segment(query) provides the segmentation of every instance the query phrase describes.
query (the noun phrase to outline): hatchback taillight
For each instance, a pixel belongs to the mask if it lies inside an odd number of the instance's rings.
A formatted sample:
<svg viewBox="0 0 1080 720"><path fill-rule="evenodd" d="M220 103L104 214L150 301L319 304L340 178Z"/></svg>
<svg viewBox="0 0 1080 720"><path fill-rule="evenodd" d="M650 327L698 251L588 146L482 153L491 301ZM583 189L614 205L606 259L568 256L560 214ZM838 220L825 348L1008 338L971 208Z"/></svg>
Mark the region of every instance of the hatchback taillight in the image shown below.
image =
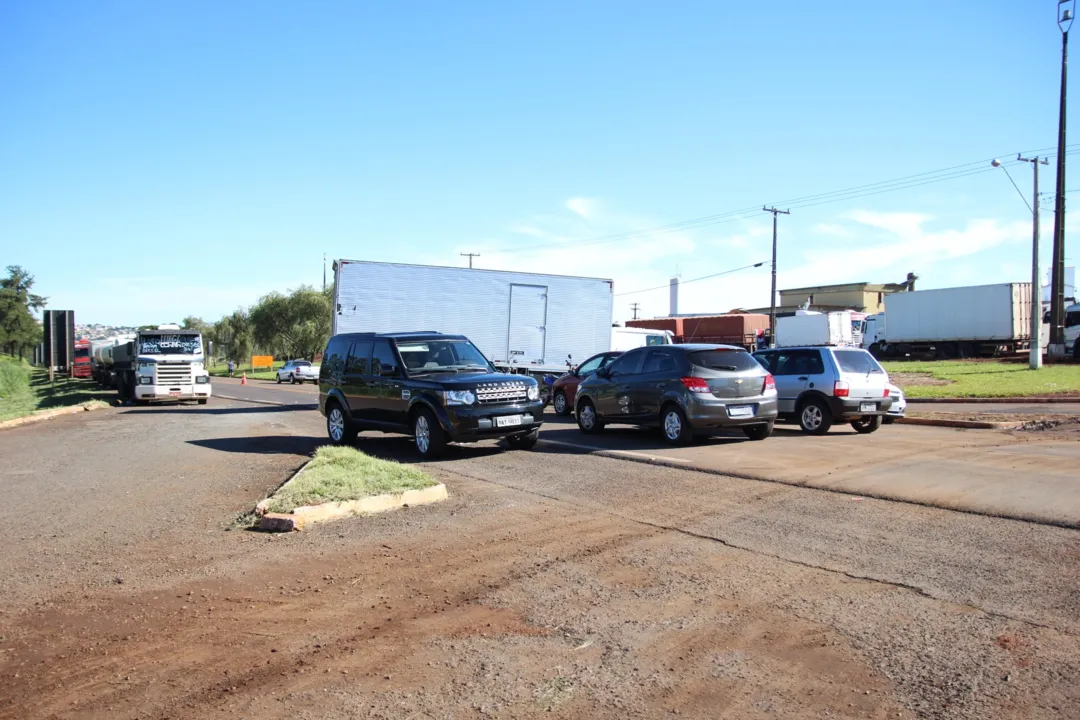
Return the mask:
<svg viewBox="0 0 1080 720"><path fill-rule="evenodd" d="M694 377L684 377L680 380L690 392L697 393L710 393L711 391L706 380L702 378Z"/></svg>
<svg viewBox="0 0 1080 720"><path fill-rule="evenodd" d="M776 388L775 378L771 374L767 374L764 379L762 391L762 394L768 394L770 391L775 392Z"/></svg>
<svg viewBox="0 0 1080 720"><path fill-rule="evenodd" d="M836 397L849 397L849 383L842 381L836 381L834 384L834 388L833 395Z"/></svg>

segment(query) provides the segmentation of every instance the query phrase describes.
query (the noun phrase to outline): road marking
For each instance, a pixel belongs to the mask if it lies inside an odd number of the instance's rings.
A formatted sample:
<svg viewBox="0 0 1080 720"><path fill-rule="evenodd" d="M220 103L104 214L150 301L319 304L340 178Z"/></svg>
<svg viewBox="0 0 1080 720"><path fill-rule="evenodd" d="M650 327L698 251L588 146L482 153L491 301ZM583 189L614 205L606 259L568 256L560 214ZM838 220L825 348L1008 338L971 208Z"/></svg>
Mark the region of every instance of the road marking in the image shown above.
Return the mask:
<svg viewBox="0 0 1080 720"><path fill-rule="evenodd" d="M692 464L694 461L686 459L660 455L652 455L643 453L592 446L588 446L562 441L546 439L541 436L539 442L570 448L592 452L601 452L606 454L621 455L653 461L662 461Z"/></svg>

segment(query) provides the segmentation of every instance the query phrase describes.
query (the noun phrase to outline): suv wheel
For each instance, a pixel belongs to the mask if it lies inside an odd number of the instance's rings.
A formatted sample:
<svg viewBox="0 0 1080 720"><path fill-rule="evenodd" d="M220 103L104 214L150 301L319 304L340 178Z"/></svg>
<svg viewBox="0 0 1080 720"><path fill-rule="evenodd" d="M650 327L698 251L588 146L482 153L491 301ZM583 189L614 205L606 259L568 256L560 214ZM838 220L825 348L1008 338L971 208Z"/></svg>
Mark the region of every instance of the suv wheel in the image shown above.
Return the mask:
<svg viewBox="0 0 1080 720"><path fill-rule="evenodd" d="M579 403L577 415L577 420L580 430L586 434L594 434L603 430L605 424L600 419L591 401L584 400Z"/></svg>
<svg viewBox="0 0 1080 720"><path fill-rule="evenodd" d="M553 401L554 409L557 415L566 416L570 414L570 407L564 391L560 389L561 390L556 391Z"/></svg>
<svg viewBox="0 0 1080 720"><path fill-rule="evenodd" d="M334 402L329 405L327 416L327 432L332 443L336 445L344 445L351 444L357 437L358 431L338 402Z"/></svg>
<svg viewBox="0 0 1080 720"><path fill-rule="evenodd" d="M866 434L873 433L881 427L883 421L883 417L879 415L861 418L850 423L853 428L860 434Z"/></svg>
<svg viewBox="0 0 1080 720"><path fill-rule="evenodd" d="M671 445L684 445L690 443L693 437L693 433L685 414L677 405L668 405L661 412L661 425L665 440Z"/></svg>
<svg viewBox="0 0 1080 720"><path fill-rule="evenodd" d="M424 459L431 459L439 456L446 447L447 441L445 433L433 413L427 409L423 409L415 415L413 422L413 435L415 440L417 453Z"/></svg>
<svg viewBox="0 0 1080 720"><path fill-rule="evenodd" d="M815 398L807 401L802 407L799 413L799 421L801 429L806 433L818 435L827 434L832 424L832 419L828 408L824 401Z"/></svg>
<svg viewBox="0 0 1080 720"><path fill-rule="evenodd" d="M533 448L538 441L539 435L539 428L525 434L508 436L506 439L510 448L516 450L528 450Z"/></svg>
<svg viewBox="0 0 1080 720"><path fill-rule="evenodd" d="M774 423L765 423L767 424L744 426L743 430L748 439L754 441L758 441L763 440L771 436L774 428Z"/></svg>

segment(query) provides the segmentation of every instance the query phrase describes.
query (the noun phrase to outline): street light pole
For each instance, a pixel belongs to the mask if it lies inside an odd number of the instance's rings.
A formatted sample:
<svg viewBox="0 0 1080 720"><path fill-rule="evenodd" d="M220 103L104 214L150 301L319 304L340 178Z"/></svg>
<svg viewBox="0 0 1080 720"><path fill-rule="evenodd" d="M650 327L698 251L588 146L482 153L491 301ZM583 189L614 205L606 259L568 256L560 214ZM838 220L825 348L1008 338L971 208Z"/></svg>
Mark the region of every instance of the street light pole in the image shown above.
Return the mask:
<svg viewBox="0 0 1080 720"><path fill-rule="evenodd" d="M1055 217L1052 262L1051 266L1050 327L1051 336L1049 350L1051 355L1063 356L1065 352L1064 329L1064 278L1065 184L1067 57L1068 32L1073 21L1075 9L1075 0L1059 0L1057 23L1062 33L1061 87L1060 85Z"/></svg>
<svg viewBox="0 0 1080 720"><path fill-rule="evenodd" d="M777 261L777 222L778 214L790 215L790 210L780 211L774 207L770 208L763 206L763 211L773 213L772 254L771 275L770 316L770 336L769 341L770 347L775 347L776 339L776 294L777 290L776 285Z"/></svg>
<svg viewBox="0 0 1080 720"><path fill-rule="evenodd" d="M1039 188L1039 164L1047 165L1048 161L1037 156L1033 158L1024 158L1018 155L1016 160L1031 163L1033 168L1034 182L1032 207L1033 223L1032 274L1031 301L1030 339L1031 345L1029 359L1029 367L1034 370L1042 366L1041 336L1042 313L1041 308L1041 285L1039 261L1040 223Z"/></svg>

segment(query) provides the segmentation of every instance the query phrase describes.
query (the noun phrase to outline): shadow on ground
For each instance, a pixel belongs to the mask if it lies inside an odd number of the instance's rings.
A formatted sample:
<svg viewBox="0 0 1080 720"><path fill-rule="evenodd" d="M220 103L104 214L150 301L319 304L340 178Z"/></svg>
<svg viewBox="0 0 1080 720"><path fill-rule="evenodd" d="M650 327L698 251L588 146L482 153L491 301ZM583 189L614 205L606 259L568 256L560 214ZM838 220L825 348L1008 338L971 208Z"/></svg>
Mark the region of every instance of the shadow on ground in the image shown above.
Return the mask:
<svg viewBox="0 0 1080 720"><path fill-rule="evenodd" d="M217 438L187 441L189 444L223 452L251 454L281 454L288 455L309 456L314 453L317 448L326 442L321 438L299 436L279 435L277 436L264 436Z"/></svg>
<svg viewBox="0 0 1080 720"><path fill-rule="evenodd" d="M212 415L229 414L271 413L318 410L317 404L299 404L282 406L274 405L256 405L240 407L209 407L185 404L186 405L167 405L146 407L128 406L124 414L137 414L141 413L152 414L172 413L183 414L208 414Z"/></svg>

